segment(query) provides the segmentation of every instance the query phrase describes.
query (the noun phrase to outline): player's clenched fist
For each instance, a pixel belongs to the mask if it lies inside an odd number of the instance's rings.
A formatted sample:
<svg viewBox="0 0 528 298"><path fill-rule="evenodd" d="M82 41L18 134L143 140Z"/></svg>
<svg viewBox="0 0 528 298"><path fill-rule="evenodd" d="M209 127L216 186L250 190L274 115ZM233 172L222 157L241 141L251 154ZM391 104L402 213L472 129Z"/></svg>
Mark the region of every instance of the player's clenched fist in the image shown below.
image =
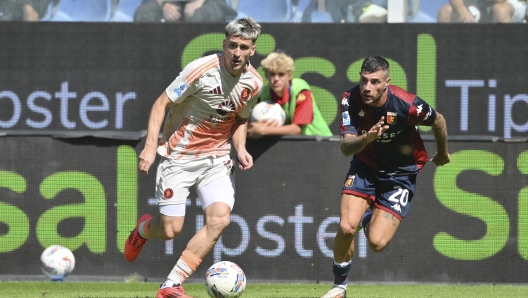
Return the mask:
<svg viewBox="0 0 528 298"><path fill-rule="evenodd" d="M143 149L139 156L139 168L141 173L146 174L147 174L150 167L154 162L156 155L156 149L150 149L144 148L146 149Z"/></svg>

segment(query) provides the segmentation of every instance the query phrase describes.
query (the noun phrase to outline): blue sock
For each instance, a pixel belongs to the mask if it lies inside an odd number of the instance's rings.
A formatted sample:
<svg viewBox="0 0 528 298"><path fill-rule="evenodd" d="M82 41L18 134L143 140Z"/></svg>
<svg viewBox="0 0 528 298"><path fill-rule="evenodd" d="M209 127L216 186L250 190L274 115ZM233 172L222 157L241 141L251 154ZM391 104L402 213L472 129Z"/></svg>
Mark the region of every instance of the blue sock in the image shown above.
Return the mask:
<svg viewBox="0 0 528 298"><path fill-rule="evenodd" d="M338 287L338 286L346 289L347 283L347 277L349 273L351 266L352 260L348 261L350 262L338 263L334 261L333 264L333 271L335 278L334 283L334 287Z"/></svg>
<svg viewBox="0 0 528 298"><path fill-rule="evenodd" d="M363 228L370 222L372 215L372 209L369 208L365 213L363 216L363 217L360 222L362 228L363 226Z"/></svg>

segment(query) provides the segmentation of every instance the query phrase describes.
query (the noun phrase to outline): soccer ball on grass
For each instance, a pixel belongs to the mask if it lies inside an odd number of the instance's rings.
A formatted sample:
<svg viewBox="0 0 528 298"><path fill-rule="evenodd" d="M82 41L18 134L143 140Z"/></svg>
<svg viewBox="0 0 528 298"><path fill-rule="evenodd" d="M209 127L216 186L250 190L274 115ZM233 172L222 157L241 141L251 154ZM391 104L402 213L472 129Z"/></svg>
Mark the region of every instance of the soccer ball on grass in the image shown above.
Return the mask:
<svg viewBox="0 0 528 298"><path fill-rule="evenodd" d="M207 270L205 278L205 288L210 297L215 298L240 297L245 290L246 282L246 278L242 269L235 263L228 261L222 261L214 264Z"/></svg>
<svg viewBox="0 0 528 298"><path fill-rule="evenodd" d="M250 117L251 122L257 122L266 119L273 120L277 122L280 126L284 125L286 119L286 115L284 111L281 106L277 103L269 101L264 101L255 105L252 110Z"/></svg>
<svg viewBox="0 0 528 298"><path fill-rule="evenodd" d="M73 253L67 248L61 245L52 245L45 249L41 255L41 268L43 273L47 276L53 281L62 281L68 274L72 272L75 266L75 259Z"/></svg>

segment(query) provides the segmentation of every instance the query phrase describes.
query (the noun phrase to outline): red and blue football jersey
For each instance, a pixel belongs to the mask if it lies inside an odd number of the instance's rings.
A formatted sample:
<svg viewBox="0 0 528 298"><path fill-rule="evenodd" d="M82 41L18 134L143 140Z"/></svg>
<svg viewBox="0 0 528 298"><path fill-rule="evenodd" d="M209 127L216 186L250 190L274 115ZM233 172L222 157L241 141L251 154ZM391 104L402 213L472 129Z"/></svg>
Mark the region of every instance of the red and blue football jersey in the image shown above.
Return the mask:
<svg viewBox="0 0 528 298"><path fill-rule="evenodd" d="M360 152L354 155L354 162L362 162L372 168L381 172L406 174L416 173L421 170L428 159L427 153L417 127L418 125L431 126L436 119L436 111L421 98L396 86L389 85L387 101L382 107L374 108L362 102L359 85L343 93L341 104L341 116L340 134L362 135L366 133L379 121L381 117L385 117L385 123L389 128L382 136L370 143Z"/></svg>

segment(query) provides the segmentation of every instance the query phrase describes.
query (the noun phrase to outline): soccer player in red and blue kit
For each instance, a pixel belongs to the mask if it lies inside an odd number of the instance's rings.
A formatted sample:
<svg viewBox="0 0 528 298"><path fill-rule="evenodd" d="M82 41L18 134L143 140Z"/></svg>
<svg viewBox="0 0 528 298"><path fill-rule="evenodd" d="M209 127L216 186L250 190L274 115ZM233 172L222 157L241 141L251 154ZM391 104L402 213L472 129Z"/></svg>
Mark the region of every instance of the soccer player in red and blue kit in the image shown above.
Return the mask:
<svg viewBox="0 0 528 298"><path fill-rule="evenodd" d="M345 156L354 155L351 165L343 186L340 210L340 225L334 240L334 254L333 271L335 278L333 287L322 298L346 298L347 277L351 267L354 250L354 236L363 228L370 247L375 252L382 252L395 235L401 221L406 215L410 207L416 188L416 177L429 158L417 128L418 125L431 126L438 150L430 161L441 167L451 161L447 146L447 133L445 119L421 98L398 87L390 85L389 64L384 58L377 56L370 56L364 59L361 69L359 85L343 93L341 111L342 115L340 131L341 136L340 149Z"/></svg>

